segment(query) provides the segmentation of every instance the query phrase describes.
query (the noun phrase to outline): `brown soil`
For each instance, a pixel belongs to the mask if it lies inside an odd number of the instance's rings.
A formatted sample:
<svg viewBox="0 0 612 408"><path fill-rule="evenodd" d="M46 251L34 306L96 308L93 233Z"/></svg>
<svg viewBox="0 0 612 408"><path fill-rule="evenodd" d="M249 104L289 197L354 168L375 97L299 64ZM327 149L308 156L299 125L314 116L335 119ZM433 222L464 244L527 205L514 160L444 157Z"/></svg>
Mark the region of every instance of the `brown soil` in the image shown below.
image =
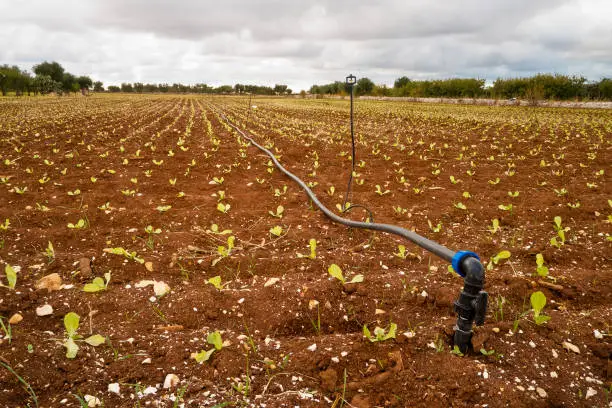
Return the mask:
<svg viewBox="0 0 612 408"><path fill-rule="evenodd" d="M35 406L33 392L40 407L80 406L76 396L95 395L106 407L162 406L371 407L377 406L490 407L607 406L611 400L612 364L611 201L612 111L597 110L407 104L394 102L359 102L356 106L357 172L352 201L368 206L376 221L402 225L456 250L475 250L486 263L503 249L512 255L486 272L490 306L485 325L476 330L473 351L463 358L451 353L454 302L463 283L441 260L396 237L349 229L329 222L294 183L268 164L268 157L242 141L219 117L220 111L276 152L288 169L315 186L314 191L330 209L343 201L350 165L347 101L253 100L250 114L247 99L164 96L98 96L84 98L36 98L0 102L0 221L10 220L7 230L0 229L0 282L6 284L4 265L19 266L15 290L0 287L0 315L4 324L18 312L23 318L0 343L0 407ZM64 317L69 311L81 315L80 335L102 334L107 342L94 348L80 340L76 359L66 358ZM535 325L529 303L530 294L539 290L546 294L549 323ZM387 328L393 321L398 327L396 339L370 343L362 334L363 325ZM197 363L190 355L213 347L205 341L216 330L227 343L206 362ZM365 282L344 286L326 272L333 262L349 277L364 274ZM84 293L83 285L108 272L112 275L106 291ZM562 217L566 241L559 249L550 245L556 216ZM64 285L58 290L36 289L39 279L57 272ZM115 247L135 252L153 268L103 250ZM236 237L233 253L212 265L229 234ZM142 280L165 282L172 290L156 298L153 286L137 287ZM536 275L536 254L543 255L550 277ZM308 240L317 239L316 259L296 257L309 254ZM168 373L177 375L180 382L167 390L162 387ZM400 243L415 255L401 260L396 254ZM37 317L36 308L51 304L54 313ZM212 224L233 231L227 235L209 233ZM222 291L207 282L213 276L221 276ZM492 218L500 220L500 231L489 233ZM281 204L285 208L281 219L269 215ZM44 253L50 241L56 251L53 260ZM227 214L217 210L218 201L231 206ZM149 240L146 226L162 229ZM10 369L32 387L29 394ZM282 226L281 237L271 235L271 227ZM87 224L83 229L69 229L81 219ZM113 383L119 383L119 395L108 390ZM350 216L360 220L364 215L356 210ZM512 211L501 210L498 205L513 205Z"/></svg>

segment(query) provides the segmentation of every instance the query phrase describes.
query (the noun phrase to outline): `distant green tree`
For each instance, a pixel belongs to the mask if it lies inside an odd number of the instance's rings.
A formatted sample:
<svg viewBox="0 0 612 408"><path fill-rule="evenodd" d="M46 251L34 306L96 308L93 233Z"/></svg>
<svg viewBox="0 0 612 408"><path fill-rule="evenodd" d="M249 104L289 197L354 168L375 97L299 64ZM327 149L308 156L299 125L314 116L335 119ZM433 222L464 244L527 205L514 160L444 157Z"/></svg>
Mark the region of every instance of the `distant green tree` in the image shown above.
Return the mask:
<svg viewBox="0 0 612 408"><path fill-rule="evenodd" d="M401 77L395 80L394 84L394 88L398 89L407 86L411 81L408 77L404 76Z"/></svg>
<svg viewBox="0 0 612 408"><path fill-rule="evenodd" d="M358 95L367 95L371 94L373 90L375 85L373 81L366 77L363 77L358 80L357 81L355 88L355 93Z"/></svg>
<svg viewBox="0 0 612 408"><path fill-rule="evenodd" d="M93 91L96 92L102 92L104 91L104 87L102 82L101 81L97 81L93 83Z"/></svg>
<svg viewBox="0 0 612 408"><path fill-rule="evenodd" d="M277 94L281 95L287 93L288 86L287 85L283 85L277 84L274 87L274 92Z"/></svg>
<svg viewBox="0 0 612 408"><path fill-rule="evenodd" d="M132 93L134 90L132 84L128 83L122 83L121 86L121 92Z"/></svg>
<svg viewBox="0 0 612 408"><path fill-rule="evenodd" d="M133 84L133 88L134 92L139 93L143 93L144 89L144 84L139 82L137 82Z"/></svg>
<svg viewBox="0 0 612 408"><path fill-rule="evenodd" d="M111 85L107 87L107 90L112 93L116 93L121 92L121 88L119 86L113 85Z"/></svg>
<svg viewBox="0 0 612 408"><path fill-rule="evenodd" d="M32 82L33 91L44 95L53 92L60 93L62 89L62 84L53 80L49 75L37 75Z"/></svg>
<svg viewBox="0 0 612 408"><path fill-rule="evenodd" d="M39 64L34 65L32 69L36 75L47 75L51 77L55 82L63 83L65 69L57 62L48 62L46 61Z"/></svg>
<svg viewBox="0 0 612 408"><path fill-rule="evenodd" d="M76 78L76 82L79 84L79 88L82 90L88 90L93 86L93 82L91 78L87 76L80 76Z"/></svg>

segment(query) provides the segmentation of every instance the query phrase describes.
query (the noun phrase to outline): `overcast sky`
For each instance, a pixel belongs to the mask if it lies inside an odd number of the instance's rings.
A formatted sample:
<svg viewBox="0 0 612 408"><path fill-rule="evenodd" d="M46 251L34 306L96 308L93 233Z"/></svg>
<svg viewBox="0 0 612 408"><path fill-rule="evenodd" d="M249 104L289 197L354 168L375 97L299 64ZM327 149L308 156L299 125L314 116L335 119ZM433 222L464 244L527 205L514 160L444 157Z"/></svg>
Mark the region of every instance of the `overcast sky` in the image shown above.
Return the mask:
<svg viewBox="0 0 612 408"><path fill-rule="evenodd" d="M277 83L288 84L295 92L313 85L342 79L350 73L391 85L397 77L404 75L414 79L477 77L492 80L498 77L523 76L541 72L551 72L582 75L593 80L612 75L612 0L382 0L374 1L320 0L165 0L0 0L0 64L16 64L27 69L44 60L57 61L73 74L88 75L109 85L124 82L158 82L206 83L214 86L239 83L273 85Z"/></svg>

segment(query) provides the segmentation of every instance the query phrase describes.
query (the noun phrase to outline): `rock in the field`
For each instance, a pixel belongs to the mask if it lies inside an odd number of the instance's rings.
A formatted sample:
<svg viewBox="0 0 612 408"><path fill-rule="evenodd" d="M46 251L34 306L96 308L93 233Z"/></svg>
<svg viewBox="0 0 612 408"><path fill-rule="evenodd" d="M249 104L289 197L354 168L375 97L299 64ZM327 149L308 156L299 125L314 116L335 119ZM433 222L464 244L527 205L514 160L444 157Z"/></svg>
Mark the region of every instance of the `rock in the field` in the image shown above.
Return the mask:
<svg viewBox="0 0 612 408"><path fill-rule="evenodd" d="M42 306L41 306L36 309L36 312L37 316L44 316L51 315L53 312L53 308L51 305L47 304L46 304Z"/></svg>
<svg viewBox="0 0 612 408"><path fill-rule="evenodd" d="M120 384L118 383L111 383L109 384L108 385L108 392L118 394L120 394Z"/></svg>
<svg viewBox="0 0 612 408"><path fill-rule="evenodd" d="M154 268L153 267L153 263L149 261L145 262L145 267L149 272L153 272Z"/></svg>
<svg viewBox="0 0 612 408"><path fill-rule="evenodd" d="M543 388L537 386L536 391L541 398L545 398L547 397L547 393L546 392Z"/></svg>
<svg viewBox="0 0 612 408"><path fill-rule="evenodd" d="M162 281L156 281L154 284L154 292L157 297L161 297L168 293L170 289L169 285Z"/></svg>
<svg viewBox="0 0 612 408"><path fill-rule="evenodd" d="M91 408L96 407L101 405L101 401L96 397L91 395L86 395L83 397L87 405L87 406Z"/></svg>
<svg viewBox="0 0 612 408"><path fill-rule="evenodd" d="M575 353L580 354L580 349L576 346L573 344L566 341L565 340L562 344L563 348L564 348Z"/></svg>
<svg viewBox="0 0 612 408"><path fill-rule="evenodd" d="M177 386L179 384L180 380L178 376L174 374L167 374L164 381L163 388L166 389L173 388Z"/></svg>
<svg viewBox="0 0 612 408"><path fill-rule="evenodd" d="M594 335L596 339L603 339L604 336L603 335L599 330L595 329L594 331Z"/></svg>
<svg viewBox="0 0 612 408"><path fill-rule="evenodd" d="M280 279L281 278L273 277L269 279L264 283L264 287L268 287L273 285L277 283Z"/></svg>
<svg viewBox="0 0 612 408"><path fill-rule="evenodd" d="M597 393L597 391L591 387L590 386L587 390L585 397L585 399L588 399L596 395Z"/></svg>
<svg viewBox="0 0 612 408"><path fill-rule="evenodd" d="M56 291L61 289L62 281L61 277L57 273L53 273L43 277L36 282L35 287L38 290L47 289L48 292Z"/></svg>
<svg viewBox="0 0 612 408"><path fill-rule="evenodd" d="M83 279L91 279L93 276L93 272L91 266L91 259L86 257L80 258L79 265L80 274Z"/></svg>
<svg viewBox="0 0 612 408"><path fill-rule="evenodd" d="M22 321L23 319L22 315L18 313L16 313L12 315L8 322L10 323L8 324L14 325Z"/></svg>

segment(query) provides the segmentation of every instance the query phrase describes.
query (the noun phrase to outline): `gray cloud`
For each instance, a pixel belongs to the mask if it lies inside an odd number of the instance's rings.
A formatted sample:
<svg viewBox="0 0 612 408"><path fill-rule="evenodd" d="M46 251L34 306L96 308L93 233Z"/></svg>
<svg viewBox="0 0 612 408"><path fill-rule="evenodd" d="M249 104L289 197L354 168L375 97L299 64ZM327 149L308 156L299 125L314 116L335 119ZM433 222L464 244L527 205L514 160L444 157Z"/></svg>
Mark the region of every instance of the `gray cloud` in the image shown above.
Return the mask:
<svg viewBox="0 0 612 408"><path fill-rule="evenodd" d="M529 75L540 71L579 74L595 79L612 74L612 4L607 0L528 0L502 1L470 0L461 1L393 0L362 2L344 0L296 1L263 0L188 1L136 0L36 0L25 2L0 0L0 38L4 39L0 52L0 63L18 64L26 69L43 60L57 60L71 72L90 75L109 84L127 81L173 82L221 84L248 83L286 83L295 90L308 88L311 84L339 80L349 73L369 77L378 83L390 84L401 75L419 78L470 76L491 79L501 76Z"/></svg>

